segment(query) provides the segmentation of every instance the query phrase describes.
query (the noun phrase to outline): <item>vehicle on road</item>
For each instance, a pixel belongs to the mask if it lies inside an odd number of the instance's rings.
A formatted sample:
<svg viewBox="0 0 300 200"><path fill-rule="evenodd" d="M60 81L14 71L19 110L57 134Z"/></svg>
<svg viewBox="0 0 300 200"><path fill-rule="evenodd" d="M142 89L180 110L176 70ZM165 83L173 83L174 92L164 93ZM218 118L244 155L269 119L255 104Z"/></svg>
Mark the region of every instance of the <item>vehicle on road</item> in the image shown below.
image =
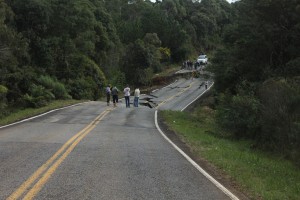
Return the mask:
<svg viewBox="0 0 300 200"><path fill-rule="evenodd" d="M206 55L201 55L197 58L197 62L200 64L207 64L208 63L208 59Z"/></svg>

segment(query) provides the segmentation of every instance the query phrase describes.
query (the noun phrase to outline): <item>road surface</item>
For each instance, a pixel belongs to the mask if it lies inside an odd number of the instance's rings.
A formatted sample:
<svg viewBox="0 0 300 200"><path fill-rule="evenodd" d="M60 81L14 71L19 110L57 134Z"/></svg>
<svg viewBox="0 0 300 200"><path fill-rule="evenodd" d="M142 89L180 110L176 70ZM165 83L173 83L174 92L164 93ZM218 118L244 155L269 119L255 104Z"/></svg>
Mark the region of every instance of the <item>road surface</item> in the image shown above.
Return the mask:
<svg viewBox="0 0 300 200"><path fill-rule="evenodd" d="M149 97L158 106L153 109L145 106L125 108L124 101L115 108L106 106L106 102L88 102L64 109L11 126L0 129L0 199L96 199L113 200L150 199L217 200L230 199L224 192L219 189L203 175L169 143L164 139L155 126L154 115L156 109L166 109L181 110L205 90L204 86L199 87L203 81L199 79L190 80L180 79L171 85L154 92L150 95L141 97Z"/></svg>

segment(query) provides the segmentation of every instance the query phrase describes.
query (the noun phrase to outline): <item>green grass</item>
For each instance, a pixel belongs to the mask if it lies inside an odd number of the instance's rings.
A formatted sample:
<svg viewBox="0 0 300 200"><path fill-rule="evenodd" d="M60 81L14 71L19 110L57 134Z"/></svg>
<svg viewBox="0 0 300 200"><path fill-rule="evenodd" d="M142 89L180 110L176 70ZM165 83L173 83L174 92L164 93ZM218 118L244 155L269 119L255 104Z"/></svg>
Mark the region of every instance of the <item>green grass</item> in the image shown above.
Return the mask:
<svg viewBox="0 0 300 200"><path fill-rule="evenodd" d="M48 111L59 108L74 104L82 102L84 102L84 100L57 100L50 103L50 104L44 107L38 108L27 108L22 110L18 110L14 112L13 112L8 116L0 119L0 124L1 126L5 125L22 120L23 119L30 117L47 112Z"/></svg>
<svg viewBox="0 0 300 200"><path fill-rule="evenodd" d="M245 191L254 199L262 198L268 200L282 200L284 199L295 200L300 198L300 169L295 166L290 162L279 157L251 149L251 143L248 141L240 141L232 140L215 124L213 111L206 108L199 108L196 112L192 114L180 112L168 111L163 111L162 115L171 129L175 131L180 138L189 145L193 153L204 158L222 170L236 181L241 187Z"/></svg>

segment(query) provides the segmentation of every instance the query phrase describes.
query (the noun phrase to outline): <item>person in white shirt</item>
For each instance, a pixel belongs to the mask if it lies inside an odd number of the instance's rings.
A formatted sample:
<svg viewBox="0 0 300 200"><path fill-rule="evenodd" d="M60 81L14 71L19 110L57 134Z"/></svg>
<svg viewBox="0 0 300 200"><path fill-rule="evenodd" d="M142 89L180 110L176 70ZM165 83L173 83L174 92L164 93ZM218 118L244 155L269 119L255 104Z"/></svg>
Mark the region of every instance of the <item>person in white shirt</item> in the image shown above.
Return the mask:
<svg viewBox="0 0 300 200"><path fill-rule="evenodd" d="M130 89L128 85L127 86L124 90L125 104L126 102L126 108L129 108L130 106Z"/></svg>
<svg viewBox="0 0 300 200"><path fill-rule="evenodd" d="M139 100L140 92L139 88L136 88L134 94L134 107L138 107L139 103Z"/></svg>
<svg viewBox="0 0 300 200"><path fill-rule="evenodd" d="M109 84L106 88L106 92L107 102L107 106L111 105L110 104L110 99L111 91L110 86Z"/></svg>

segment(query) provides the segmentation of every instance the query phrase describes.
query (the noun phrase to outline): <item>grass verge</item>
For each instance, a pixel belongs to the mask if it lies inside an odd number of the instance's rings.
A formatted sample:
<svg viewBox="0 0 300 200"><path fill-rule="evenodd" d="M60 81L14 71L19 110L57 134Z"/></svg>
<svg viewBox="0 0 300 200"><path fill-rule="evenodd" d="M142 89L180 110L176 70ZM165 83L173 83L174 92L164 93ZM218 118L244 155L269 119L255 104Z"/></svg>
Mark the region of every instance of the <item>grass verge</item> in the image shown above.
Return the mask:
<svg viewBox="0 0 300 200"><path fill-rule="evenodd" d="M50 103L50 104L44 107L38 108L27 108L22 110L18 110L14 112L13 112L8 116L0 119L0 126L6 125L11 123L15 122L31 117L41 114L54 109L60 108L78 103L83 102L85 101L83 100L57 100Z"/></svg>
<svg viewBox="0 0 300 200"><path fill-rule="evenodd" d="M214 165L235 180L243 190L247 192L251 199L282 200L284 199L295 200L300 198L300 170L290 162L274 155L270 155L263 152L251 149L251 142L247 141L240 141L232 140L217 127L214 118L214 112L210 109L206 107L198 107L193 113L189 113L169 111L162 111L161 114L170 129L174 131L190 148L195 155L203 158Z"/></svg>

